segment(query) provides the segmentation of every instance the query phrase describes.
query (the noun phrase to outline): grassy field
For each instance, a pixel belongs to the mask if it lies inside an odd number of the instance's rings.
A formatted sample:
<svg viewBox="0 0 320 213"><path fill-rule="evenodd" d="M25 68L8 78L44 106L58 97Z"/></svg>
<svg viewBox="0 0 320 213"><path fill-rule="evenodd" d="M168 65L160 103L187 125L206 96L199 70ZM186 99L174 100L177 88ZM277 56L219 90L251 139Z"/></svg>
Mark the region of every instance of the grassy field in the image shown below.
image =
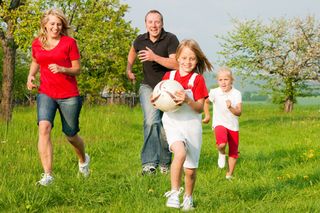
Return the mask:
<svg viewBox="0 0 320 213"><path fill-rule="evenodd" d="M132 109L122 106L104 106L96 107L84 106L81 116L81 134L87 145L87 151L91 156L92 174L87 180L77 176L77 160L72 148L66 141L62 133L59 117L57 117L52 135L54 146L54 184L48 187L40 187L35 185L42 171L37 152L37 132L35 108L16 108L7 132L6 124L0 123L0 212L178 212L165 207L166 200L162 195L170 189L169 175L161 175L159 171L155 176L141 176L140 159L140 151L142 144L142 113L139 107ZM297 105L291 114L282 113L277 106L261 104L245 104L242 117L240 119L240 155L233 181L225 181L225 171L217 168L217 153L215 149L210 125L204 125L204 138L194 197L196 208L195 212L320 212L320 169L319 165L320 157L320 105Z"/></svg>

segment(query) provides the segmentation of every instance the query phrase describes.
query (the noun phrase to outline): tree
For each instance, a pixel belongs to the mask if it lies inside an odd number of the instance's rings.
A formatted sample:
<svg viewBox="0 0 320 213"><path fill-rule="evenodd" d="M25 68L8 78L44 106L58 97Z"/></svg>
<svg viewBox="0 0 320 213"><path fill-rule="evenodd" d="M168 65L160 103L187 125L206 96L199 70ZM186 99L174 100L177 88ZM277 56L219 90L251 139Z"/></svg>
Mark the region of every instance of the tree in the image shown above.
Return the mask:
<svg viewBox="0 0 320 213"><path fill-rule="evenodd" d="M27 0L23 1L17 0L12 0L10 1L0 1L0 35L1 45L3 52L3 62L2 69L3 67L2 78L2 84L1 101L0 118L8 122L11 118L13 105L12 103L13 99L13 85L16 61L16 54L18 47L25 48L30 41L35 31L36 25L35 23L38 23L39 17L37 1L31 1Z"/></svg>
<svg viewBox="0 0 320 213"><path fill-rule="evenodd" d="M264 24L259 20L254 20L244 21L234 20L234 30L230 32L224 37L218 37L222 39L222 52L218 52L224 57L224 63L233 68L246 79L251 78L259 82L258 85L265 89L271 90L274 94L278 94L286 112L291 112L296 97L307 95L312 89L309 83L314 81L319 82L320 76L320 24L314 17L310 16L304 19L296 18L289 20L283 18L271 20L270 24Z"/></svg>

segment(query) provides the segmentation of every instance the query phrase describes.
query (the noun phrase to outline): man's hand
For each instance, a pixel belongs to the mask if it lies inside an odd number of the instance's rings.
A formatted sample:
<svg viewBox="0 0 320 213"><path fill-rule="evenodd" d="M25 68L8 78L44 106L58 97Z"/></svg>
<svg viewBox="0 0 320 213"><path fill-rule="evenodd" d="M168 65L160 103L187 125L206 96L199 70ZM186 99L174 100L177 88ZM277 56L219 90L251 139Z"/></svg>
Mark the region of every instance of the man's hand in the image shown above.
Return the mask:
<svg viewBox="0 0 320 213"><path fill-rule="evenodd" d="M142 50L140 52L139 50L138 57L141 62L150 61L155 61L155 55L154 53L150 48L146 47L146 50Z"/></svg>

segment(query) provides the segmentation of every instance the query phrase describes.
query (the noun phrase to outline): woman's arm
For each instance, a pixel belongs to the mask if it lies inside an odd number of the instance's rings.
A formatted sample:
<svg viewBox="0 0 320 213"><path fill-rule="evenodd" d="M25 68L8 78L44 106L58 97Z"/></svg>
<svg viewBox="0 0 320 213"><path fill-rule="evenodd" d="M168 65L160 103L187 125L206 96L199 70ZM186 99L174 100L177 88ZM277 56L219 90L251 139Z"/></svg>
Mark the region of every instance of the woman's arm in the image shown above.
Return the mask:
<svg viewBox="0 0 320 213"><path fill-rule="evenodd" d="M32 58L32 61L30 67L28 76L27 81L27 88L28 90L32 90L32 89L37 87L37 85L32 82L35 80L35 77L39 69L39 65L38 64L34 58Z"/></svg>
<svg viewBox="0 0 320 213"><path fill-rule="evenodd" d="M79 75L80 73L80 69L81 65L80 64L80 60L73 60L72 62L71 60L72 66L69 68L65 67L57 65L58 64L49 64L48 68L54 73L62 73L67 74L73 76Z"/></svg>

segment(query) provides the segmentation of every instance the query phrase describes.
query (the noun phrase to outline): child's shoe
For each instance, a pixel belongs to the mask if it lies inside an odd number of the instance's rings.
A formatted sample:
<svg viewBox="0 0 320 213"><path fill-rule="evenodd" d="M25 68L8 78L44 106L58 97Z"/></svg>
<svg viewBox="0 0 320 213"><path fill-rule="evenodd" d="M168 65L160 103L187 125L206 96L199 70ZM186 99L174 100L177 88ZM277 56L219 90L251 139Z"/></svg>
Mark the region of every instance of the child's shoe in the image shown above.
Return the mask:
<svg viewBox="0 0 320 213"><path fill-rule="evenodd" d="M219 154L218 161L218 167L222 169L223 168L225 167L226 161L226 155L224 154L220 154L222 153L218 152Z"/></svg>
<svg viewBox="0 0 320 213"><path fill-rule="evenodd" d="M184 195L184 199L182 204L181 205L182 211L189 211L194 210L193 201L192 196L188 196Z"/></svg>
<svg viewBox="0 0 320 213"><path fill-rule="evenodd" d="M166 192L164 196L168 198L166 204L167 207L176 208L180 208L180 204L179 197L180 194L183 190L183 188L180 188L178 192L178 190L173 190Z"/></svg>

